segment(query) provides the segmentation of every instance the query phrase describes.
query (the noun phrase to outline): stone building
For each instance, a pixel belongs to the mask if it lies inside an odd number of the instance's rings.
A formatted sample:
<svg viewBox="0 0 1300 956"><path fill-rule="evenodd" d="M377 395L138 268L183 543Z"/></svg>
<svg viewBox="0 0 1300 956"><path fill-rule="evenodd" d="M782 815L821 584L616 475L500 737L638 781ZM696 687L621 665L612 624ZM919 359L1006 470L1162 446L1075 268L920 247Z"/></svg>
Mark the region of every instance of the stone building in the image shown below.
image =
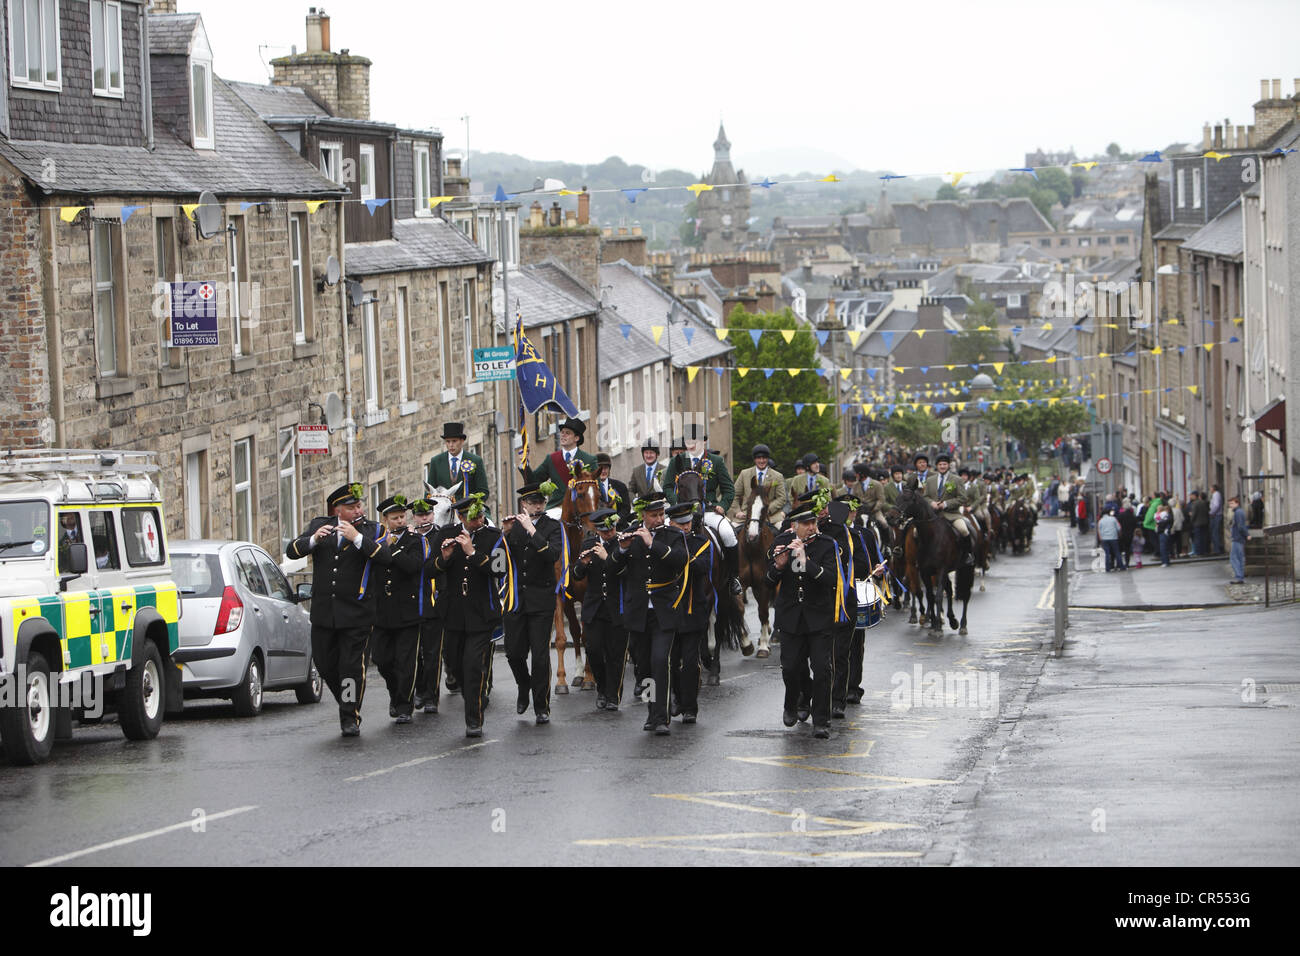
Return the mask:
<svg viewBox="0 0 1300 956"><path fill-rule="evenodd" d="M721 122L714 145L715 158L712 169L701 181L716 188L700 192L696 201L697 215L700 224L701 246L703 252L734 254L748 238L750 210L750 190L744 173L735 169L730 156L730 145Z"/></svg>

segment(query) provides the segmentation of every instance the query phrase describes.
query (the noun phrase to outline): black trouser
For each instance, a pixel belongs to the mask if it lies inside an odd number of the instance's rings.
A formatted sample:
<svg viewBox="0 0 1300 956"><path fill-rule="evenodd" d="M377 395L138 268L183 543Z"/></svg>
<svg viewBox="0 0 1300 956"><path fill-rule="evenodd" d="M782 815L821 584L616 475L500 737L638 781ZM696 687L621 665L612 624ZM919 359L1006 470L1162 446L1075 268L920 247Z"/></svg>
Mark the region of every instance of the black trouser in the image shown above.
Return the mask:
<svg viewBox="0 0 1300 956"><path fill-rule="evenodd" d="M408 715L412 713L415 676L420 636L420 625L416 623L405 627L392 629L376 627L374 631L372 650L373 660L388 689L390 702L390 710L395 710L397 715Z"/></svg>
<svg viewBox="0 0 1300 956"><path fill-rule="evenodd" d="M649 675L651 682L648 709L649 722L654 726L669 724L668 701L671 688L670 675L670 661L676 637L675 630L662 628L654 611L647 609L647 634L649 646Z"/></svg>
<svg viewBox="0 0 1300 956"><path fill-rule="evenodd" d="M633 665L634 680L637 685L650 677L650 632L652 628L650 622L651 612L647 609L647 622L644 631L628 631L628 652Z"/></svg>
<svg viewBox="0 0 1300 956"><path fill-rule="evenodd" d="M856 616L856 608L852 612L854 620L835 624L832 628L832 660L833 666L831 699L834 710L843 710L846 704L849 687L850 665Z"/></svg>
<svg viewBox="0 0 1300 956"><path fill-rule="evenodd" d="M423 618L420 624L420 642L417 662L416 693L427 704L437 705L439 701L441 676L443 667L443 645L444 639L443 621L439 618Z"/></svg>
<svg viewBox="0 0 1300 956"><path fill-rule="evenodd" d="M831 629L809 633L794 633L782 630L781 651L781 663L785 688L784 708L792 713L799 709L800 699L804 692L810 661L812 669L812 682L810 707L814 727L829 726L831 696L833 639Z"/></svg>
<svg viewBox="0 0 1300 956"><path fill-rule="evenodd" d="M679 710L684 715L698 715L698 700L701 675L701 649L707 631L697 630L696 631L678 632L671 659L672 690L676 698Z"/></svg>
<svg viewBox="0 0 1300 956"><path fill-rule="evenodd" d="M584 624L584 632L587 651L587 662L593 673L598 695L616 703L621 703L623 678L628 648L628 636L626 630L607 619L598 617Z"/></svg>
<svg viewBox="0 0 1300 956"><path fill-rule="evenodd" d="M463 632L448 628L445 632L446 640L456 639L457 646L463 648L463 655L460 662L462 670L461 692L464 699L466 726L482 726L487 701L491 675L491 661L493 650L490 631Z"/></svg>
<svg viewBox="0 0 1300 956"><path fill-rule="evenodd" d="M342 724L360 723L361 706L364 694L366 653L372 630L371 626L351 628L332 628L313 624L311 630L313 660L324 682L336 699Z"/></svg>
<svg viewBox="0 0 1300 956"><path fill-rule="evenodd" d="M848 692L847 699L851 702L860 702L865 693L862 684L864 664L866 628L854 628L849 656Z"/></svg>
<svg viewBox="0 0 1300 956"><path fill-rule="evenodd" d="M442 650L444 662L448 676L452 679L458 689L464 689L463 659L465 636L466 632L447 626L447 622L443 621L443 627Z"/></svg>
<svg viewBox="0 0 1300 956"><path fill-rule="evenodd" d="M512 613L505 616L505 642L507 659L521 692L531 688L532 701L535 714L549 713L550 682L551 678L550 647L553 613L549 611L538 613ZM531 655L532 672L530 676L529 663Z"/></svg>

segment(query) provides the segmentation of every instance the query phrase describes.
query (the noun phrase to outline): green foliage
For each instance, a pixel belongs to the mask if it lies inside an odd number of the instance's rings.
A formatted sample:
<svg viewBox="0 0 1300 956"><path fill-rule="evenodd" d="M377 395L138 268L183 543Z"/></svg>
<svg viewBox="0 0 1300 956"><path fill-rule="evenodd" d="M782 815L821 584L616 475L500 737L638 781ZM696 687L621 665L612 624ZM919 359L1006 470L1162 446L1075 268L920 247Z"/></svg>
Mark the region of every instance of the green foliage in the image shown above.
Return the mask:
<svg viewBox="0 0 1300 956"><path fill-rule="evenodd" d="M704 236L696 231L695 219L698 214L698 204L692 200L685 208L683 215L683 220L679 228L679 236L683 245L692 248L700 247Z"/></svg>
<svg viewBox="0 0 1300 956"><path fill-rule="evenodd" d="M1052 167L1039 170L1038 175L1039 187L1053 192L1057 201L1064 205L1068 205L1074 197L1074 187L1068 174L1060 168Z"/></svg>
<svg viewBox="0 0 1300 956"><path fill-rule="evenodd" d="M936 200L956 200L960 198L960 195L955 187L950 184L946 183L941 185L936 194Z"/></svg>
<svg viewBox="0 0 1300 956"><path fill-rule="evenodd" d="M820 417L812 404L836 402L827 379L801 372L791 377L786 368L809 368L818 366L816 340L807 327L802 328L791 311L751 314L739 306L734 308L725 324L734 330L727 340L736 348L732 358L736 366L752 369L742 378L737 372L732 378L732 399L738 403L733 409L733 472L750 465L750 449L759 442L770 446L774 466L788 477L794 475L793 460L809 452L816 452L824 463L833 462L838 452L839 421L837 404L831 404ZM757 348L745 329L799 329L788 345L781 334L764 333ZM745 404L750 401L796 403L807 405L797 417L790 403L774 412L770 406L760 406L752 413ZM770 378L765 377L762 368L776 369Z"/></svg>
<svg viewBox="0 0 1300 956"><path fill-rule="evenodd" d="M1040 445L1057 437L1078 431L1088 423L1090 418L1086 405L1072 400L1072 392L1063 386L1048 389L1041 385L1024 385L1024 393L1018 392L1023 383L1038 380L1036 376L1051 375L1042 371L1044 366L1025 367L1017 364L1006 366L996 381L1000 392L989 401L1017 399L1063 399L1052 404L1015 402L985 412L989 423L1022 443L1037 468Z"/></svg>
<svg viewBox="0 0 1300 956"><path fill-rule="evenodd" d="M997 330L1000 320L997 310L991 303L983 300L976 300L971 305L963 322L965 330L954 336L950 345L949 362L955 364L969 364L995 360L1005 347L998 337ZM976 331L981 326L986 326L994 331Z"/></svg>
<svg viewBox="0 0 1300 956"><path fill-rule="evenodd" d="M887 420L885 429L888 436L896 440L905 448L913 449L939 443L942 436L942 423L929 412L899 407Z"/></svg>

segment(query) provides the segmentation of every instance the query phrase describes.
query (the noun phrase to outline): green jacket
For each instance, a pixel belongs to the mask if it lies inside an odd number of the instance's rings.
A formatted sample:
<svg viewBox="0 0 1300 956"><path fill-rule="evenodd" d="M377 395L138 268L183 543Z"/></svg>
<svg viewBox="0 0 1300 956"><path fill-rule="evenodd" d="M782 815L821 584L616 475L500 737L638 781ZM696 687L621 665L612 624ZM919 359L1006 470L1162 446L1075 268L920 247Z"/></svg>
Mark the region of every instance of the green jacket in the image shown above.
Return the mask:
<svg viewBox="0 0 1300 956"><path fill-rule="evenodd" d="M426 467L426 481L435 487L449 488L459 482L463 482L461 496L481 492L486 496L489 491L487 480L487 474L482 458L469 452L463 452L458 463L459 474L453 477L450 473L450 456L448 452L443 452L431 458ZM465 465L469 466L467 475Z"/></svg>
<svg viewBox="0 0 1300 956"><path fill-rule="evenodd" d="M548 454L537 467L530 470L527 477L527 483L550 481L556 484L556 491L551 495L546 504L547 509L561 505L564 493L572 476L556 469L552 454ZM596 468L596 457L578 448L574 453L574 458L582 463L584 468L593 472Z"/></svg>
<svg viewBox="0 0 1300 956"><path fill-rule="evenodd" d="M734 482L722 457L711 453L706 455L713 468L712 474L708 477L705 489L705 506L711 508L719 505L725 511L731 509L735 496ZM680 453L670 459L661 480L666 498L670 504L678 503L675 486L675 478L679 471L690 470L690 456L684 453Z"/></svg>

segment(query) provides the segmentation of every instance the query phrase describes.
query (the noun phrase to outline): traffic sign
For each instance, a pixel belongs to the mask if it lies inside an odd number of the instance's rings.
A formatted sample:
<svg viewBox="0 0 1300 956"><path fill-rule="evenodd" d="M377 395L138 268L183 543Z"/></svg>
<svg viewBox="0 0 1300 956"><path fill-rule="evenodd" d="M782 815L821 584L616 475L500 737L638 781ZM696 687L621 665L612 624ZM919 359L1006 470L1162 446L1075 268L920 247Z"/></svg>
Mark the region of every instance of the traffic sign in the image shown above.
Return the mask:
<svg viewBox="0 0 1300 956"><path fill-rule="evenodd" d="M1098 472L1104 475L1110 473L1112 469L1112 461L1108 458L1102 457L1096 463L1096 468Z"/></svg>

